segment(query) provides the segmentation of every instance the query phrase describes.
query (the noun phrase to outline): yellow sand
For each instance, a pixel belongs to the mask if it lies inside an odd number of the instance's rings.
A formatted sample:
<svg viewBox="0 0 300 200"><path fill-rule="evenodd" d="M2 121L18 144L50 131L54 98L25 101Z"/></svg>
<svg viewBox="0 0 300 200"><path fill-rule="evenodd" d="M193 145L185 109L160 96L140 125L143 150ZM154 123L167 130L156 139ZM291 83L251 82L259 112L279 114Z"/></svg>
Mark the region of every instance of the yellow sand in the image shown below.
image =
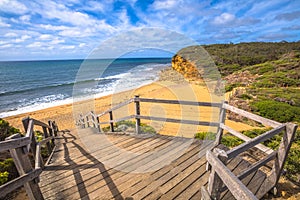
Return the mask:
<svg viewBox="0 0 300 200"><path fill-rule="evenodd" d="M214 101L211 97L206 87L198 84L186 84L188 83L177 84L166 81L159 81L136 89L118 93L89 101L84 101L74 104L63 105L32 112L9 117L5 118L11 125L23 130L21 119L28 116L45 122L52 120L56 121L60 129L71 129L75 128L75 121L74 117L78 116L78 113L85 113L93 109L98 114L119 103L127 99L134 97L134 95L139 95L143 98L168 99L199 101L209 102ZM211 121L216 121L219 110L206 107L186 106L166 104L141 103L141 114L155 116L190 120ZM191 137L198 131L214 131L217 129L191 125L182 125L174 123L167 123L148 120L149 121L142 120L142 123L146 123L151 125L161 134ZM114 119L126 116L128 114L134 114L134 104L132 104L114 112ZM227 120L226 124L238 131L254 128L245 124ZM102 117L100 121L106 121L109 116Z"/></svg>

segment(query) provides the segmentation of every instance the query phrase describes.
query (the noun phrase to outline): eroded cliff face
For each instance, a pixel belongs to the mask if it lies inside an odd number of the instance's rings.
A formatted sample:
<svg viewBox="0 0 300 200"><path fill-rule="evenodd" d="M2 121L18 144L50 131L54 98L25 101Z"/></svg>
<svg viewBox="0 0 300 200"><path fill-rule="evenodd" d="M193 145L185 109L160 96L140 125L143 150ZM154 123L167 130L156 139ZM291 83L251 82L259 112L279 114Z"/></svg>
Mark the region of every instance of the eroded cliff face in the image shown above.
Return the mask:
<svg viewBox="0 0 300 200"><path fill-rule="evenodd" d="M177 54L172 58L172 68L184 76L185 79L190 80L196 80L201 78L200 73L199 73L197 68L194 62L192 61L190 61Z"/></svg>

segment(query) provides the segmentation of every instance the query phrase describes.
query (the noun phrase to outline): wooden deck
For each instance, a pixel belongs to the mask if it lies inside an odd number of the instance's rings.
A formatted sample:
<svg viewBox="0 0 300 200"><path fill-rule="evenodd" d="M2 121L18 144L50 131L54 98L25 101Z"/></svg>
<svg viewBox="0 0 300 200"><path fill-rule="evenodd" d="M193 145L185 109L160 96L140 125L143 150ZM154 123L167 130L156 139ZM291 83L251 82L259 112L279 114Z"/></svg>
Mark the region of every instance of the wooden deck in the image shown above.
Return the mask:
<svg viewBox="0 0 300 200"><path fill-rule="evenodd" d="M204 149L209 146L209 143L197 140L176 137L171 137L159 135L138 135L112 134L103 134L95 133L92 128L71 131L61 132L58 140L59 144L54 153L52 160L49 165L45 167L40 177L40 188L45 199L169 199L201 199L200 188L208 182L209 172L206 172L206 163L205 154L199 154L200 149ZM266 177L261 171L257 171L244 178L242 182L255 194ZM237 156L228 162L227 166L237 175L251 164ZM221 194L223 199L233 199L232 195L227 190Z"/></svg>

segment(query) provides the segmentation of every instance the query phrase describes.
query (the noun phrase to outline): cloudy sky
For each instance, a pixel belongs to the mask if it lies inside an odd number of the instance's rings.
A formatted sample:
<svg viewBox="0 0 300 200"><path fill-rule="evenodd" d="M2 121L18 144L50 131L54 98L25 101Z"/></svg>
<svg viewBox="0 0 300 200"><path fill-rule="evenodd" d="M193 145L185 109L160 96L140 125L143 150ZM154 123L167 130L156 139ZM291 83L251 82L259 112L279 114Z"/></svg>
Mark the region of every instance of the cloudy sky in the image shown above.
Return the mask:
<svg viewBox="0 0 300 200"><path fill-rule="evenodd" d="M106 0L101 1L69 0L0 0L0 60L19 60L52 59L84 58L96 47L108 39L132 29L154 27L175 31L184 35L202 44L225 43L233 42L234 43L254 41L300 41L300 0L249 0L245 1L227 0L130 0L126 1Z"/></svg>

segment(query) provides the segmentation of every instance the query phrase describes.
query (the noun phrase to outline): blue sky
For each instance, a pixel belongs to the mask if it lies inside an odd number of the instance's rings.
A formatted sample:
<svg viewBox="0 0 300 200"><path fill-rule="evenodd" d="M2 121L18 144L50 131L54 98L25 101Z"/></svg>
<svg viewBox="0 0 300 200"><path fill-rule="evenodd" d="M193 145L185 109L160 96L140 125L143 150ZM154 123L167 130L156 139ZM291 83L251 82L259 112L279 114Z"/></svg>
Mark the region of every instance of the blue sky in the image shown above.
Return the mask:
<svg viewBox="0 0 300 200"><path fill-rule="evenodd" d="M300 0L294 0L249 0L245 1L227 0L200 1L186 0L137 0L119 1L111 0L95 1L73 0L0 0L0 60L19 60L52 59L84 58L96 47L102 42L123 32L137 28L155 27L175 31L195 40L201 44L226 43L232 42L234 43L256 41L276 42L284 40L289 41L300 41Z"/></svg>

